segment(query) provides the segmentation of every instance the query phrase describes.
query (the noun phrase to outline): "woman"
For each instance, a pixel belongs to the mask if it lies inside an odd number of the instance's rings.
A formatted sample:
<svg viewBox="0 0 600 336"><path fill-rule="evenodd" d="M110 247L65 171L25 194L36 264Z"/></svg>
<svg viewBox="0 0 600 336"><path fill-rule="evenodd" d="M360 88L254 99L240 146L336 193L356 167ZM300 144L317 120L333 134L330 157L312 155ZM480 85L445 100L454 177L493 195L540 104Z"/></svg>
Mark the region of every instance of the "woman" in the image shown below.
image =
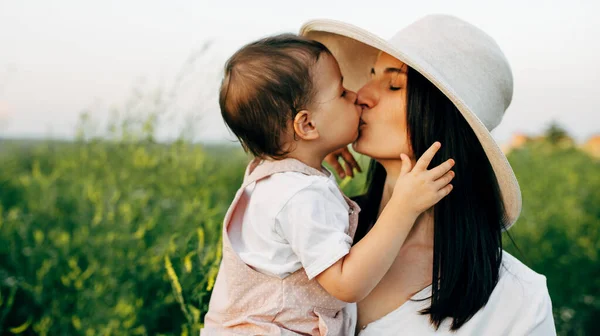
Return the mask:
<svg viewBox="0 0 600 336"><path fill-rule="evenodd" d="M339 61L346 88L359 91L357 101L363 108L360 136L353 145L355 151L373 158L369 168L366 194L358 198L362 209L356 241L369 230L389 198L401 165L398 154L406 153L413 159L420 157L432 142L441 140L442 148L431 165L436 165L451 157L457 161L453 192L417 220L391 269L369 296L358 304L358 331L361 336L382 335L554 335L555 331L545 277L534 272L515 258L502 250L501 233L515 223L521 209L520 189L511 167L489 132L499 124L512 98L513 87L511 70L501 50L489 36L477 28L454 17L438 15L423 18L402 30L387 42L359 28L340 22L324 20L312 21L303 26L301 33L325 44ZM330 155L331 164L340 156L351 162L347 152Z"/></svg>

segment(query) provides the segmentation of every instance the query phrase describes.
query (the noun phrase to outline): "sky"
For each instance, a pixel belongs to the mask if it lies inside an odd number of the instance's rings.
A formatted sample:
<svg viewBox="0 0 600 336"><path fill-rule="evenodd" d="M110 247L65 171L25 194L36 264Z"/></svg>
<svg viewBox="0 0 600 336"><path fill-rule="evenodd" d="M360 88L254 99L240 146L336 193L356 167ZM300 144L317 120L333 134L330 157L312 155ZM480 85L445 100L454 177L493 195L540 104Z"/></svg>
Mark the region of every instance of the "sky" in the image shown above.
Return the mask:
<svg viewBox="0 0 600 336"><path fill-rule="evenodd" d="M455 15L483 29L497 41L511 64L515 81L513 101L501 124L493 133L499 142L506 142L514 132L540 134L555 120L580 142L600 132L600 24L595 16L600 12L600 1L492 1L338 1L334 0L272 1L268 0L242 1L187 0L67 1L0 0L0 137L41 138L73 138L81 112L88 112L100 134L106 122L117 113L147 111L153 106L163 112L158 134L166 140L186 130L192 132L195 139L203 141L230 141L234 138L225 128L218 109L217 90L225 60L238 48L251 41L272 34L297 31L306 20L318 18L338 19L362 27L386 39L405 26L425 15L441 13Z"/></svg>

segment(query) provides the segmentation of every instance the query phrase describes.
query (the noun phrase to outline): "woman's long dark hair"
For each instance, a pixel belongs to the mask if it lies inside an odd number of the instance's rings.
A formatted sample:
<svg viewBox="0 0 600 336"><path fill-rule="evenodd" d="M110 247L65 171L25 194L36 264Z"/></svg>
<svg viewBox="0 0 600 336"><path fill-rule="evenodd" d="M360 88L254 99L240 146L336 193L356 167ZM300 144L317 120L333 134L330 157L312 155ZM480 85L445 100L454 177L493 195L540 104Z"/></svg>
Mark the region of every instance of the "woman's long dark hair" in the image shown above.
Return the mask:
<svg viewBox="0 0 600 336"><path fill-rule="evenodd" d="M440 141L442 146L429 167L435 167L449 158L455 159L455 177L452 182L454 187L451 193L434 206L434 240L431 306L420 313L430 315L431 322L437 329L446 318L452 318L451 330L457 330L485 305L498 281L502 257L502 232L505 215L501 194L494 171L480 143L472 129L452 102L428 80L415 70L409 68L407 91L407 121L410 144L417 159L436 141ZM357 235L358 239L362 238L375 222L382 196L386 173L382 165L372 160L369 167L366 194L359 199L362 208Z"/></svg>

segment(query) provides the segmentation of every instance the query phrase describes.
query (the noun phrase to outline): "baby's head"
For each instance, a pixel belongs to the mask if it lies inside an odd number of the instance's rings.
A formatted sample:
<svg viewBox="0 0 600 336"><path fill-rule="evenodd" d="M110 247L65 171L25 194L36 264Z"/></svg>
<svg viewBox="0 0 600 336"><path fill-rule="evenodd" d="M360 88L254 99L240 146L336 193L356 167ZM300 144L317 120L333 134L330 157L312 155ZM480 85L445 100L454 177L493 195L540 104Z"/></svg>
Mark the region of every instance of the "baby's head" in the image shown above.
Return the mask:
<svg viewBox="0 0 600 336"><path fill-rule="evenodd" d="M291 34L282 34L250 43L239 50L227 61L219 99L222 116L228 126L238 138L245 150L257 157L282 158L299 149L317 155L323 155L352 142L357 139L360 116L360 107L355 105L356 94L342 87L342 77L337 62L328 49L321 43Z"/></svg>

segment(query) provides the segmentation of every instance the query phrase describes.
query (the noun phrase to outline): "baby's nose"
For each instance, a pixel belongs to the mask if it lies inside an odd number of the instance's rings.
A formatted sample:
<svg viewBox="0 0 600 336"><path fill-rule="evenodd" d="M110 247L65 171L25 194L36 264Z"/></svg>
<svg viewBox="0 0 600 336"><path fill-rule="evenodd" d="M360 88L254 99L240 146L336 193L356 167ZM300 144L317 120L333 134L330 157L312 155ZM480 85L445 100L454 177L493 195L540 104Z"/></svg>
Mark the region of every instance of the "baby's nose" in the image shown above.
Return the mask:
<svg viewBox="0 0 600 336"><path fill-rule="evenodd" d="M347 95L349 95L350 100L354 101L356 105L357 96L357 93L353 91L349 90L347 91Z"/></svg>

